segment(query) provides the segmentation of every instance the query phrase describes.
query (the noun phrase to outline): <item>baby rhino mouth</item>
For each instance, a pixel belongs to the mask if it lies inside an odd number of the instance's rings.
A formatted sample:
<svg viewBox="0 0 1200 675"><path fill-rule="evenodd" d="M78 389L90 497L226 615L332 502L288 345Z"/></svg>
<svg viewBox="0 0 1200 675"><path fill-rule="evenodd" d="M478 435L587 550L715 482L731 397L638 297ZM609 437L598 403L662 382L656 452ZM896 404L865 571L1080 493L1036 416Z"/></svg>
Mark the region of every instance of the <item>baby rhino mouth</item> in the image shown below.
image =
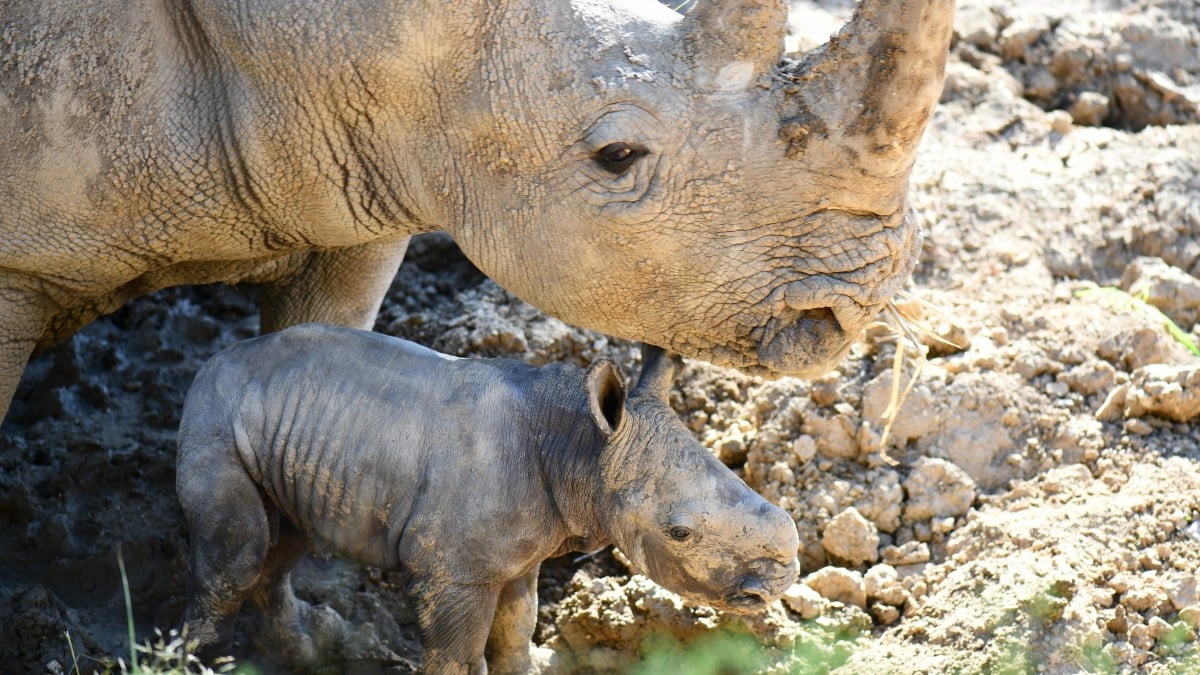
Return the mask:
<svg viewBox="0 0 1200 675"><path fill-rule="evenodd" d="M737 613L748 613L760 611L781 596L797 577L799 571L797 561L785 566L771 560L770 564L773 574L766 576L751 573L744 576L736 587L725 594L722 599L724 609Z"/></svg>
<svg viewBox="0 0 1200 675"><path fill-rule="evenodd" d="M729 610L739 613L748 613L758 611L766 607L770 603L763 591L757 589L743 589L727 593L723 600Z"/></svg>

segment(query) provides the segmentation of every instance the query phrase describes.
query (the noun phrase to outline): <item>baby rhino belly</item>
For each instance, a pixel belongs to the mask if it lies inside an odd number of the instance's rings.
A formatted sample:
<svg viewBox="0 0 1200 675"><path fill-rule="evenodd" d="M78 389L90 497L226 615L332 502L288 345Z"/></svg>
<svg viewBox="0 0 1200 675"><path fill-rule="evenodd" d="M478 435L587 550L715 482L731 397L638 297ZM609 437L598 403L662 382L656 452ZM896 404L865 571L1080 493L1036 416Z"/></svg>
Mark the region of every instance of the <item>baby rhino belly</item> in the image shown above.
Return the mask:
<svg viewBox="0 0 1200 675"><path fill-rule="evenodd" d="M274 492L275 501L294 524L307 535L314 551L354 560L362 564L380 567L390 567L396 565L396 522L403 522L403 514L396 511L407 506L397 503L386 494L378 477L371 475L368 467L349 467L343 471L336 466L317 466L310 470L298 469L286 473Z"/></svg>

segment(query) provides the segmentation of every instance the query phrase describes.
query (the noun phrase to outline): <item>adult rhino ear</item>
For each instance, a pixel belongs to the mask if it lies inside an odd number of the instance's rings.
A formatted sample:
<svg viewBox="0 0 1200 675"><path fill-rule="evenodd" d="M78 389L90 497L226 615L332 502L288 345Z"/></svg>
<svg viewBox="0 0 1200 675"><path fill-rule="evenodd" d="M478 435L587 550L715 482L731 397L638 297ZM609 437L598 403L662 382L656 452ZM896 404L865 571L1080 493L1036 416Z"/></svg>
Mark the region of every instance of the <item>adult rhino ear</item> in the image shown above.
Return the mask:
<svg viewBox="0 0 1200 675"><path fill-rule="evenodd" d="M784 41L787 25L787 2L783 0L703 0L688 12L682 22L685 56L692 67L694 83L698 89L710 91L733 91L745 89L779 63L784 51Z"/></svg>
<svg viewBox="0 0 1200 675"><path fill-rule="evenodd" d="M681 357L677 354L669 354L659 347L643 343L641 347L642 359L642 369L634 392L643 392L652 394L662 400L666 400L682 366Z"/></svg>
<svg viewBox="0 0 1200 675"><path fill-rule="evenodd" d="M588 398L589 411L602 434L609 436L618 429L623 418L626 395L624 379L615 365L609 360L599 360L592 363L586 371L586 387Z"/></svg>

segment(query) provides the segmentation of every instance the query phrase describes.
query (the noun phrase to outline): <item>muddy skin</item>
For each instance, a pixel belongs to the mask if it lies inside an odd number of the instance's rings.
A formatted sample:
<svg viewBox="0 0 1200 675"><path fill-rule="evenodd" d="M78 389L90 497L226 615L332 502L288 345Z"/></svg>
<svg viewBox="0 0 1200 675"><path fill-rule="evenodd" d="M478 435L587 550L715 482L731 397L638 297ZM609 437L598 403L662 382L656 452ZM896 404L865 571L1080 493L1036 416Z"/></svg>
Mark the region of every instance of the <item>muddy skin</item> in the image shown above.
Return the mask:
<svg viewBox="0 0 1200 675"><path fill-rule="evenodd" d="M612 362L600 360L585 370L559 365L536 368L515 360L456 359L394 337L313 323L235 344L204 365L187 397L180 427L176 485L191 539L189 599L184 624L206 653L218 651L238 609L249 598L264 615L263 626L293 666L311 668L330 657L324 617L294 597L288 572L308 548L383 569L400 569L405 593L415 605L427 673L530 671L539 563L549 557L616 544L651 578L690 600L735 613L763 610L789 587L798 573L796 529L785 511L766 501L695 441L665 400L680 364L656 348L645 347L643 372L627 400L623 379Z"/></svg>

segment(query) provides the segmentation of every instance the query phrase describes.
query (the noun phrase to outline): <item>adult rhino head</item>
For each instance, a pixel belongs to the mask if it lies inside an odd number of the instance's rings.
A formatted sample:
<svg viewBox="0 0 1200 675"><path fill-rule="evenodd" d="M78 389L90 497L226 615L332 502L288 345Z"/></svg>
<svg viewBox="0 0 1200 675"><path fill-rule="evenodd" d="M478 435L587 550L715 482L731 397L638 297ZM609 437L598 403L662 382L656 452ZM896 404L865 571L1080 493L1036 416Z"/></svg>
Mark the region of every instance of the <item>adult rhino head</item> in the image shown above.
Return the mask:
<svg viewBox="0 0 1200 675"><path fill-rule="evenodd" d="M448 54L445 68L464 67L462 85L442 88L445 132L438 140L437 156L472 157L454 175L466 188L448 190L442 218L469 257L505 288L565 321L669 348L688 356L757 373L814 376L834 366L868 322L905 282L916 260L920 237L907 203L908 178L919 139L940 91L953 10L952 0L865 0L841 34L800 63L781 63L787 6L782 0L703 2L683 18L654 3L578 1L542 8L536 22L528 20L533 7L477 16L493 40L478 55Z"/></svg>
<svg viewBox="0 0 1200 675"><path fill-rule="evenodd" d="M0 414L4 413L28 356L136 295L171 285L220 281L263 284L263 330L316 321L369 328L411 234L446 229L482 270L525 300L567 321L749 372L810 376L828 369L912 270L919 238L905 198L914 151L939 92L951 27L953 0L864 0L843 31L799 63L781 62L786 6L783 0L704 2L683 17L650 0L491 0L310 3L297 0L172 0L145 8L114 0L78 4L56 0L13 5L9 68L0 70L0 137L13 140L0 149Z"/></svg>

